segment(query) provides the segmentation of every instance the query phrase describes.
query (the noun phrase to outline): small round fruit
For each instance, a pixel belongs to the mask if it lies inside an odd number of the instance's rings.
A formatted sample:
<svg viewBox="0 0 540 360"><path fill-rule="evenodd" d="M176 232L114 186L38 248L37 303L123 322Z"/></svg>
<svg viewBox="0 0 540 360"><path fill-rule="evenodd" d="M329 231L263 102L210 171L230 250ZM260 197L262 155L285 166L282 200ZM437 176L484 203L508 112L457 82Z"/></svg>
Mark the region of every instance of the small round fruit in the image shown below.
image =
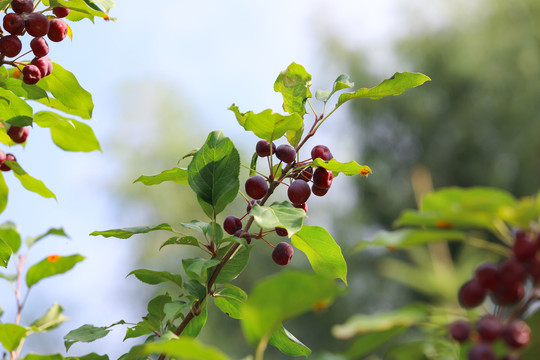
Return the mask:
<svg viewBox="0 0 540 360"><path fill-rule="evenodd" d="M499 319L494 316L490 315L486 315L478 320L477 325L477 330L480 337L482 341L489 343L493 342L499 338L502 332L503 327Z"/></svg>
<svg viewBox="0 0 540 360"><path fill-rule="evenodd" d="M483 288L490 290L494 290L497 286L499 282L499 269L497 265L492 263L484 263L477 267L475 271L475 277Z"/></svg>
<svg viewBox="0 0 540 360"><path fill-rule="evenodd" d="M31 65L33 65L37 66L40 71L41 75L42 78L51 74L52 72L53 64L52 66L52 61L46 56L38 58L37 57L35 58L31 61Z"/></svg>
<svg viewBox="0 0 540 360"><path fill-rule="evenodd" d="M29 13L33 12L33 7L34 5L32 0L12 0L11 5L12 8L14 12L19 14L24 13Z"/></svg>
<svg viewBox="0 0 540 360"><path fill-rule="evenodd" d="M289 200L294 204L298 205L303 204L307 201L311 194L311 190L307 182L303 180L297 180L293 181L289 187L287 192Z"/></svg>
<svg viewBox="0 0 540 360"><path fill-rule="evenodd" d="M506 284L512 285L515 283L519 283L524 281L526 277L526 270L524 266L521 262L514 258L511 258L506 260L500 264L500 276L499 280Z"/></svg>
<svg viewBox="0 0 540 360"><path fill-rule="evenodd" d="M312 179L313 175L313 168L311 167L306 167L298 174L297 178L305 181L309 181Z"/></svg>
<svg viewBox="0 0 540 360"><path fill-rule="evenodd" d="M63 7L54 7L53 9L53 13L56 17L60 18L64 18L65 17L70 13L70 9Z"/></svg>
<svg viewBox="0 0 540 360"><path fill-rule="evenodd" d="M275 263L279 265L287 265L292 257L294 253L294 251L291 245L286 242L279 242L275 247L272 253L272 258Z"/></svg>
<svg viewBox="0 0 540 360"><path fill-rule="evenodd" d="M452 338L458 342L462 343L469 339L471 331L471 328L470 323L464 320L458 320L449 325L449 332Z"/></svg>
<svg viewBox="0 0 540 360"><path fill-rule="evenodd" d="M522 283L518 282L511 284L507 284L503 282L499 282L499 283L495 289L491 294L491 298L494 303L498 305L507 306L515 304L522 300L525 295L525 289Z"/></svg>
<svg viewBox="0 0 540 360"><path fill-rule="evenodd" d="M320 158L325 161L332 160L333 156L328 147L324 145L316 145L316 146L312 148L311 155L313 160L317 159L315 158Z"/></svg>
<svg viewBox="0 0 540 360"><path fill-rule="evenodd" d="M242 222L238 217L231 215L230 215L225 218L223 225L223 228L228 234L233 235L237 230L241 230L242 228Z"/></svg>
<svg viewBox="0 0 540 360"><path fill-rule="evenodd" d="M526 262L530 260L536 256L537 248L536 243L530 240L527 235L524 231L518 231L515 237L515 240L513 246L513 251L515 258L522 262Z"/></svg>
<svg viewBox="0 0 540 360"><path fill-rule="evenodd" d="M476 279L472 279L463 284L459 290L458 295L458 300L462 307L467 308L473 308L483 303L486 296L486 290L480 285Z"/></svg>
<svg viewBox="0 0 540 360"><path fill-rule="evenodd" d="M49 22L48 18L44 15L40 13L32 13L27 15L25 24L26 28L28 34L34 37L42 37L48 34L49 30Z"/></svg>
<svg viewBox="0 0 540 360"><path fill-rule="evenodd" d="M30 131L29 127L22 127L14 126L12 125L7 132L8 135L11 139L13 141L20 144L25 142L28 136Z"/></svg>
<svg viewBox="0 0 540 360"><path fill-rule="evenodd" d="M7 57L15 57L20 53L22 48L22 44L18 36L14 35L8 35L0 38L0 53Z"/></svg>
<svg viewBox="0 0 540 360"><path fill-rule="evenodd" d="M270 143L269 141L265 140L261 140L257 142L256 147L256 153L261 157L266 157L271 155L271 153L275 153L276 151L276 147L274 143Z"/></svg>
<svg viewBox="0 0 540 360"><path fill-rule="evenodd" d="M46 41L43 37L34 37L30 42L30 46L35 56L39 58L47 55L49 51L49 47Z"/></svg>
<svg viewBox="0 0 540 360"><path fill-rule="evenodd" d="M502 333L502 337L507 345L512 348L520 348L528 344L531 338L531 330L527 323L522 320L517 319L509 321L503 328Z"/></svg>
<svg viewBox="0 0 540 360"><path fill-rule="evenodd" d="M21 15L16 13L10 13L6 15L5 14L3 21L3 26L6 31L13 35L18 35L22 34L25 28L25 21Z"/></svg>
<svg viewBox="0 0 540 360"><path fill-rule="evenodd" d="M314 184L315 185L321 188L330 188L331 185L333 181L333 172L322 167L318 167L315 171L313 175L313 179L312 180Z"/></svg>
<svg viewBox="0 0 540 360"><path fill-rule="evenodd" d="M267 194L268 188L268 183L262 176L256 175L247 179L245 186L246 193L253 199L261 199Z"/></svg>
<svg viewBox="0 0 540 360"><path fill-rule="evenodd" d="M319 187L314 184L313 184L311 188L312 193L317 196L321 197L325 195L329 190L329 188L323 188Z"/></svg>
<svg viewBox="0 0 540 360"><path fill-rule="evenodd" d="M277 235L283 237L288 236L288 232L285 228L281 227L275 227L275 231Z"/></svg>
<svg viewBox="0 0 540 360"><path fill-rule="evenodd" d="M7 156L6 157L4 161L11 161L16 161L16 159L14 155L10 153L9 153L5 155ZM4 162L3 162L1 166L0 165L0 170L3 171L9 171L12 169Z"/></svg>
<svg viewBox="0 0 540 360"><path fill-rule="evenodd" d="M484 343L480 342L481 343L476 343L469 351L468 356L468 360L496 360L496 356L494 351L491 345L489 344Z"/></svg>
<svg viewBox="0 0 540 360"><path fill-rule="evenodd" d="M49 29L47 35L50 40L56 42L60 42L60 41L64 40L67 35L68 31L68 25L63 20L59 19L52 19L50 22Z"/></svg>
<svg viewBox="0 0 540 360"><path fill-rule="evenodd" d="M37 83L41 78L41 73L40 69L36 66L31 64L26 66L25 66L22 71L23 75L23 82L29 85L32 85Z"/></svg>
<svg viewBox="0 0 540 360"><path fill-rule="evenodd" d="M277 158L285 163L292 163L296 158L296 151L291 145L285 144L283 144L276 147L276 156Z"/></svg>

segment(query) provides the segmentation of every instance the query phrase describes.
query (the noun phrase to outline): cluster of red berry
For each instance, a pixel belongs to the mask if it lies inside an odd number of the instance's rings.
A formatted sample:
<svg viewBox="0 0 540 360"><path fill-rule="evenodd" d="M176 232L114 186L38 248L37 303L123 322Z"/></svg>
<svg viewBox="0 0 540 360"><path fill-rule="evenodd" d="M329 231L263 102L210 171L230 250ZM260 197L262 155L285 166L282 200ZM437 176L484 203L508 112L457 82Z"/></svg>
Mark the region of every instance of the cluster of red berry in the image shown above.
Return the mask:
<svg viewBox="0 0 540 360"><path fill-rule="evenodd" d="M477 333L476 342L469 352L469 360L495 360L495 353L491 345L497 340L502 338L507 347L515 352L505 356L503 360L519 360L516 350L528 344L531 336L531 331L529 327L519 316L524 313L533 301L539 298L537 291L540 284L540 258L538 254L540 247L540 234L520 230L515 234L512 250L512 257L498 264L492 263L486 263L481 265L475 270L474 277L462 285L458 294L458 299L461 305L466 308L474 308L484 303L485 299L489 296L494 305L501 307L513 307L513 311L503 319L502 315L498 317L487 315L481 318L477 323ZM450 325L450 334L456 341L463 342L470 338L471 328L470 324L460 320ZM531 291L526 291L526 286L529 282L532 286ZM499 315L504 312L498 311Z"/></svg>
<svg viewBox="0 0 540 360"><path fill-rule="evenodd" d="M292 205L297 208L302 208L307 214L308 208L306 203L312 193L317 196L324 196L331 186L333 179L333 172L320 166L313 170L312 161L318 158L327 161L333 158L329 148L323 145L318 145L312 148L311 158L301 162L296 162L297 154L295 148L288 144L276 145L266 140L260 140L256 145L256 152L259 157L270 157L274 155L283 163L293 165L286 176L282 180L289 178L292 182L288 186L287 196ZM255 203L259 203L268 194L269 184L276 179L272 176L266 178L259 175L255 175L248 178L245 184L245 190L247 195L252 198L247 207L246 217ZM244 237L249 244L251 240L250 234L244 234L242 228L242 219L235 216L230 215L225 218L223 226L226 232L237 237ZM280 265L288 264L294 253L292 246L286 242L280 242L274 248L272 255L274 262ZM283 237L288 236L287 230L277 226L273 231L278 235Z"/></svg>
<svg viewBox="0 0 540 360"><path fill-rule="evenodd" d="M22 72L23 80L28 85L36 84L42 78L51 74L53 66L51 61L47 56L49 49L45 36L50 40L54 42L60 42L68 35L68 26L61 18L65 17L69 14L70 10L63 7L56 7L52 8L53 15L46 16L42 13L49 9L39 12L35 12L34 4L32 0L11 0L11 7L14 13L7 13L3 19L3 29L11 35L6 35L0 30L0 65L5 64L9 64L16 67ZM3 58L12 58L17 56L21 53L22 47L22 41L18 38L26 33L34 37L30 42L31 51L20 56L16 59L8 61ZM19 58L31 52L35 55L29 64L17 61Z"/></svg>

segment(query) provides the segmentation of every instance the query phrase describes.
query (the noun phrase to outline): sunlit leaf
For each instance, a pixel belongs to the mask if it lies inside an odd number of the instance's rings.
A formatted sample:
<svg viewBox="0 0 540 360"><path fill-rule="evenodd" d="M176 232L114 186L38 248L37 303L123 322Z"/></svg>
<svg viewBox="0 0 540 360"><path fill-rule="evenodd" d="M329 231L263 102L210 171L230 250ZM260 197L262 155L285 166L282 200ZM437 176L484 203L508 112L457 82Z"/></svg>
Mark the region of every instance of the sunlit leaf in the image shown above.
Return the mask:
<svg viewBox="0 0 540 360"><path fill-rule="evenodd" d="M182 288L183 282L181 276L177 274L173 274L169 272L163 271L156 271L144 269L132 270L128 275L133 275L139 280L147 284L155 285L166 282L171 282Z"/></svg>
<svg viewBox="0 0 540 360"><path fill-rule="evenodd" d="M268 206L262 206L255 204L250 211L250 215L254 217L255 224L264 229L272 229L276 227L281 227L285 228L290 236L300 230L303 224L303 220L306 216L305 210L293 207L287 200L283 202L275 202Z"/></svg>
<svg viewBox="0 0 540 360"><path fill-rule="evenodd" d="M69 238L69 237L62 228L51 228L45 233L34 237L30 237L26 238L25 242L28 247L29 247L33 246L36 242L40 241L45 238L51 235L60 236L64 237Z"/></svg>
<svg viewBox="0 0 540 360"><path fill-rule="evenodd" d="M377 331L371 330L366 333L356 337L352 345L346 350L345 354L347 359L357 359L362 358L370 354L389 341L405 332L409 328L404 326L398 326L390 329Z"/></svg>
<svg viewBox="0 0 540 360"><path fill-rule="evenodd" d="M46 198L52 198L56 199L55 195L52 191L47 188L43 182L33 177L24 171L20 165L15 161L5 161L5 164L9 166L12 170L14 174L18 179L23 187L30 191L40 195Z"/></svg>
<svg viewBox="0 0 540 360"><path fill-rule="evenodd" d="M231 284L225 284L223 289L216 294L213 298L216 305L222 312L231 317L235 319L241 319L241 308L247 299L247 294L243 290L238 287Z"/></svg>
<svg viewBox="0 0 540 360"><path fill-rule="evenodd" d="M28 330L20 325L6 323L4 324L0 324L0 342L3 345L4 349L10 352L17 349L22 339L26 337Z"/></svg>
<svg viewBox="0 0 540 360"><path fill-rule="evenodd" d="M27 354L24 358L24 360L64 360L64 357L60 354L39 355L37 354Z"/></svg>
<svg viewBox="0 0 540 360"><path fill-rule="evenodd" d="M216 279L216 283L226 283L231 281L235 279L244 269L247 265L249 260L250 255L251 247L245 247L243 246L238 248L236 252L233 255L226 263L220 272Z"/></svg>
<svg viewBox="0 0 540 360"><path fill-rule="evenodd" d="M333 94L338 91L348 88L354 87L354 82L351 81L350 77L346 74L342 74L334 81L333 87L331 91L317 90L315 95L317 99L326 103Z"/></svg>
<svg viewBox="0 0 540 360"><path fill-rule="evenodd" d="M204 326L206 323L208 314L207 313L207 307L205 306L188 324L182 333L183 336L192 337L197 337L202 330Z"/></svg>
<svg viewBox="0 0 540 360"><path fill-rule="evenodd" d="M198 281L205 282L206 280L206 271L211 268L219 264L221 260L217 259L190 258L186 259L182 259L182 264L187 276L191 279L200 280Z"/></svg>
<svg viewBox="0 0 540 360"><path fill-rule="evenodd" d="M199 246L199 242L198 241L195 237L191 236L187 236L181 237L176 236L169 239L162 244L159 249L160 251L164 246L169 245L189 245L198 247Z"/></svg>
<svg viewBox="0 0 540 360"><path fill-rule="evenodd" d="M334 176L339 175L337 174L342 173L348 176L359 175L366 176L372 173L372 172L369 166L361 165L354 161L346 163L342 163L334 159L328 161L324 161L320 158L316 158L313 162L313 166L322 167L329 170L333 172Z"/></svg>
<svg viewBox="0 0 540 360"><path fill-rule="evenodd" d="M66 335L64 337L64 344L66 348L66 352L75 342L83 342L88 343L104 337L111 331L108 327L98 327L88 324L84 325L71 331Z"/></svg>
<svg viewBox="0 0 540 360"><path fill-rule="evenodd" d="M7 268L8 264L11 256L13 252L10 246L6 243L0 238L0 266Z"/></svg>
<svg viewBox="0 0 540 360"><path fill-rule="evenodd" d="M0 172L0 214L4 211L7 206L8 199L9 189L5 181L3 176Z"/></svg>
<svg viewBox="0 0 540 360"><path fill-rule="evenodd" d="M312 77L305 69L302 65L297 64L293 62L285 70L280 73L274 84L274 91L282 93L284 101L283 105L283 109L290 114L296 113L302 117L306 114L305 104L308 98L312 96L309 89Z"/></svg>
<svg viewBox="0 0 540 360"><path fill-rule="evenodd" d="M92 236L114 237L122 239L126 239L136 234L142 234L147 233L152 231L163 230L175 232L170 225L166 223L163 223L158 225L152 226L148 226L132 227L119 229L115 229L104 231L95 231L90 234Z"/></svg>
<svg viewBox="0 0 540 360"><path fill-rule="evenodd" d="M187 169L184 169L176 167L171 169L165 170L158 175L148 176L141 176L133 182L140 182L146 185L157 185L163 183L161 182L170 181L184 185L188 185L188 173Z"/></svg>
<svg viewBox="0 0 540 360"><path fill-rule="evenodd" d="M110 10L114 4L111 0L43 0L44 5L68 7L72 10L66 19L73 21L78 21L84 18L87 18L93 22L95 16L108 19L109 18L105 11Z"/></svg>
<svg viewBox="0 0 540 360"><path fill-rule="evenodd" d="M73 268L76 264L84 259L84 257L80 255L76 254L71 256L51 255L29 268L26 277L26 283L29 288L41 280L48 277L64 273Z"/></svg>
<svg viewBox="0 0 540 360"><path fill-rule="evenodd" d="M194 338L183 336L179 338L160 342L153 342L133 347L123 360L131 360L145 358L149 355L154 354L164 354L171 358L191 360L229 360L231 359L215 347L202 344L201 342Z"/></svg>
<svg viewBox="0 0 540 360"><path fill-rule="evenodd" d="M12 252L16 252L19 250L21 243L21 237L17 227L12 221L8 221L0 224L0 239L3 241L11 248Z"/></svg>
<svg viewBox="0 0 540 360"><path fill-rule="evenodd" d="M106 355L100 355L95 353L91 353L86 355L78 357L66 357L65 360L109 360L109 357Z"/></svg>
<svg viewBox="0 0 540 360"><path fill-rule="evenodd" d="M292 334L282 326L276 329L271 335L269 340L269 344L270 344L278 349L283 353L290 356L303 356L307 357L311 354L311 350L300 341Z"/></svg>
<svg viewBox="0 0 540 360"><path fill-rule="evenodd" d="M52 307L49 309L47 311L42 317L31 324L32 330L41 332L50 330L54 329L67 320L68 318L62 315L63 309L58 303L54 303Z"/></svg>
<svg viewBox="0 0 540 360"><path fill-rule="evenodd" d="M12 125L19 126L27 126L32 124L33 110L27 103L12 92L0 86L0 119Z"/></svg>

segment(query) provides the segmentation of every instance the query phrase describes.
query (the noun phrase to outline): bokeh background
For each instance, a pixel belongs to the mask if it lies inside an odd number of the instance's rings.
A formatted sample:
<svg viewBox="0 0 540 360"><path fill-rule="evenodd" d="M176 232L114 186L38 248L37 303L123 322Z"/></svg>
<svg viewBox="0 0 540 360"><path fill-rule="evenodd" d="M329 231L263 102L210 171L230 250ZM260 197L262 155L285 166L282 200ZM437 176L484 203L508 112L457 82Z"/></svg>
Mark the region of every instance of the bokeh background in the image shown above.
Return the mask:
<svg viewBox="0 0 540 360"><path fill-rule="evenodd" d="M342 247L350 267L350 292L325 312L306 315L286 323L287 328L316 353L341 351L348 343L334 339L329 329L355 313L387 310L416 299L438 301L436 293L427 295L393 281L380 260L388 256L384 252L352 254L350 250L361 239L369 239L376 230L389 227L402 209L415 206L415 179L426 180L435 187L484 185L505 188L520 197L538 192L540 175L540 101L540 3L533 0L420 1L274 1L267 3L210 0L206 2L118 0L110 15L118 20L73 23L74 40L51 45L50 58L75 74L83 86L92 93L95 106L92 124L104 151L87 154L64 153L52 143L46 129L33 128L27 146L12 150L25 169L56 193L58 201L44 199L23 189L13 177L5 176L10 188L9 204L0 221L15 221L24 237L39 234L52 227L63 227L71 239L51 238L37 245L30 256L30 264L54 253L84 255L87 259L68 273L42 282L31 291L22 323L30 323L55 302L61 303L69 320L51 334L32 335L25 346L25 352L49 353L64 352L62 335L86 323L104 327L122 319L135 324L146 312L146 304L157 290L126 275L133 269L178 270L181 258L192 254L183 248L158 252L159 245L168 235L159 233L119 240L88 236L91 231L167 222L176 227L201 215L194 195L179 185L167 184L149 188L132 182L142 174L152 175L176 165L183 155L202 145L209 131L221 129L235 142L244 163L248 163L257 139L239 127L228 107L234 102L243 111L281 110L281 95L273 91L274 78L293 61L303 65L313 76L312 91L330 88L337 75L347 72L358 87L372 87L397 71L417 71L429 75L433 81L393 99L356 101L341 108L310 143L328 145L337 159L369 165L374 174L366 179L338 177L327 197L311 199L308 223L324 225ZM215 344L236 359L251 353L237 324L211 306L207 325L200 336L204 342ZM120 327L100 342L74 345L68 354L79 355L93 351L116 358L139 341L123 341L124 329ZM270 248L259 246L254 251L247 270L234 283L248 291L257 279L280 270L270 259ZM0 303L7 322L15 311L10 286L0 283ZM290 267L308 268L307 259L298 251ZM230 206L225 213L242 213L245 206L241 201ZM269 349L268 359L284 358ZM452 297L454 288L445 290Z"/></svg>

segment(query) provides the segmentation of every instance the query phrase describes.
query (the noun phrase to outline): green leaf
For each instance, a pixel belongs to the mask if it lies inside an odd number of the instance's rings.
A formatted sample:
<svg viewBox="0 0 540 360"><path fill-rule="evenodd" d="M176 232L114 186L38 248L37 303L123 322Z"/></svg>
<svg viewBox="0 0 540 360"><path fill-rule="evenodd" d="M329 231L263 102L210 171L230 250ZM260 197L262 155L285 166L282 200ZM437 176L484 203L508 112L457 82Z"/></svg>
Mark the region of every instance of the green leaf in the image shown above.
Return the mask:
<svg viewBox="0 0 540 360"><path fill-rule="evenodd" d="M4 241L7 245L11 248L12 252L16 252L19 250L21 243L21 238L18 230L16 225L12 221L8 221L0 224L0 240Z"/></svg>
<svg viewBox="0 0 540 360"><path fill-rule="evenodd" d="M202 282L206 282L207 274L207 270L214 267L220 263L219 259L190 258L188 259L182 259L182 264L187 276L191 279L197 280Z"/></svg>
<svg viewBox="0 0 540 360"><path fill-rule="evenodd" d="M7 268L11 255L13 252L10 246L6 243L0 238L0 266Z"/></svg>
<svg viewBox="0 0 540 360"><path fill-rule="evenodd" d="M2 82L7 79L9 78L9 74L5 66L3 65L1 66L0 67L0 82ZM5 7L12 1L8 0L2 0L4 1L0 1L0 11L5 9Z"/></svg>
<svg viewBox="0 0 540 360"><path fill-rule="evenodd" d="M13 283L16 281L17 277L17 275L15 274L9 275L1 274L0 272L0 278L7 280L8 282ZM2 314L1 308L0 307L0 317Z"/></svg>
<svg viewBox="0 0 540 360"><path fill-rule="evenodd" d="M91 353L86 355L78 357L66 357L65 360L109 360L109 357L106 355L99 355L95 353Z"/></svg>
<svg viewBox="0 0 540 360"><path fill-rule="evenodd" d="M424 196L421 207L422 211L428 212L431 211L449 211L457 213L466 212L473 212L490 214L495 216L499 214L500 209L504 206L513 206L516 202L515 198L508 192L500 189L484 187L475 187L467 188L451 187L437 190Z"/></svg>
<svg viewBox="0 0 540 360"><path fill-rule="evenodd" d="M259 157L256 151L252 156L252 157L249 170L249 177L251 177L257 175L256 169L257 163L257 161Z"/></svg>
<svg viewBox="0 0 540 360"><path fill-rule="evenodd" d="M194 338L182 336L181 338L158 342L153 342L133 347L123 360L129 360L145 358L152 354L164 354L170 358L175 358L179 360L231 360L227 356L218 349L212 346L205 345Z"/></svg>
<svg viewBox="0 0 540 360"><path fill-rule="evenodd" d="M167 319L173 321L181 317L183 318L183 311L190 308L191 304L185 301L176 300L178 301L173 301L165 304L163 310Z"/></svg>
<svg viewBox="0 0 540 360"><path fill-rule="evenodd" d="M208 239L212 239L216 242L218 242L222 239L223 235L223 231L222 227L218 223L214 221L209 223L198 220L193 220L188 223L180 223L184 227L196 231L204 235Z"/></svg>
<svg viewBox="0 0 540 360"><path fill-rule="evenodd" d="M323 227L304 225L301 230L292 236L292 244L297 248L305 253L315 272L319 274L341 279L347 285L347 265L341 251L341 249L329 233Z"/></svg>
<svg viewBox="0 0 540 360"><path fill-rule="evenodd" d="M188 185L188 173L187 169L184 169L176 167L171 169L166 170L157 175L149 176L141 176L133 182L140 182L146 185L157 185L163 182L168 181L176 182L176 183L184 185Z"/></svg>
<svg viewBox="0 0 540 360"><path fill-rule="evenodd" d="M166 294L163 295L159 295L150 300L147 306L148 314L145 319L154 318L149 321L157 320L156 324L154 324L156 330L159 330L161 323L165 317L164 308L166 304L171 302L172 300L170 296Z"/></svg>
<svg viewBox="0 0 540 360"><path fill-rule="evenodd" d="M65 117L55 113L47 111L42 111L34 114L34 122L41 127L46 127L50 129L52 140L57 146L66 151L72 151L89 152L97 150L101 151L100 145L91 127L79 121Z"/></svg>
<svg viewBox="0 0 540 360"><path fill-rule="evenodd" d="M274 83L274 91L282 93L284 101L283 105L283 109L290 114L296 113L302 117L306 114L305 104L308 98L312 96L309 89L311 82L312 76L307 72L303 66L293 62L288 66L286 70L282 71Z"/></svg>
<svg viewBox="0 0 540 360"><path fill-rule="evenodd" d="M72 10L68 16L67 19L74 21L78 21L84 18L89 18L93 23L95 15L96 16L108 19L108 17L106 13L102 11L95 5L102 5L104 4L108 6L102 8L108 11L113 5L111 0L44 0L43 3L48 6L60 6L69 8Z"/></svg>
<svg viewBox="0 0 540 360"><path fill-rule="evenodd" d="M5 181L3 176L0 172L0 214L4 211L7 206L8 199L9 189Z"/></svg>
<svg viewBox="0 0 540 360"><path fill-rule="evenodd" d="M227 283L235 279L244 269L247 265L249 260L250 255L251 247L245 247L243 246L238 248L231 258L226 263L218 275L216 279L216 283Z"/></svg>
<svg viewBox="0 0 540 360"><path fill-rule="evenodd" d="M19 126L27 126L32 124L32 118L33 112L32 107L27 104L27 103L12 92L0 86L0 119L12 125Z"/></svg>
<svg viewBox="0 0 540 360"><path fill-rule="evenodd" d="M26 238L25 242L28 247L32 247L35 243L50 235L53 235L65 237L69 239L69 237L62 228L51 228L45 233L35 237L30 237Z"/></svg>
<svg viewBox="0 0 540 360"><path fill-rule="evenodd" d="M283 353L290 356L304 356L308 358L312 351L301 342L292 334L282 326L276 329L272 334L269 340L269 343L278 349Z"/></svg>
<svg viewBox="0 0 540 360"><path fill-rule="evenodd" d="M177 285L181 288L183 287L183 282L181 276L177 274L173 274L169 272L163 271L156 271L144 269L137 269L139 270L134 270L127 275L134 275L139 280L147 284L154 285L166 282L171 282Z"/></svg>
<svg viewBox="0 0 540 360"><path fill-rule="evenodd" d="M54 329L68 319L62 314L63 308L59 304L55 303L53 305L42 317L31 324L32 330L38 332L49 331Z"/></svg>
<svg viewBox="0 0 540 360"><path fill-rule="evenodd" d="M351 81L350 77L346 74L342 74L335 80L332 91L317 90L315 95L317 99L326 103L332 95L336 92L344 89L353 87L355 83Z"/></svg>
<svg viewBox="0 0 540 360"><path fill-rule="evenodd" d="M297 134L303 130L303 119L299 114L295 113L288 115L284 115L274 112L270 109L264 110L263 112L256 114L251 111L244 114L239 112L238 107L233 105L228 109L234 112L240 125L244 127L246 131L251 131L258 137L270 141L270 142L280 138L290 132L288 135L289 142L293 143L290 139L296 138Z"/></svg>
<svg viewBox="0 0 540 360"><path fill-rule="evenodd" d="M416 325L427 320L429 313L429 306L421 304L413 304L397 310L388 312L381 312L367 315L363 314L358 314L354 315L341 325L336 325L332 327L332 334L339 339L348 339L360 334L386 330L403 327L408 327Z"/></svg>
<svg viewBox="0 0 540 360"><path fill-rule="evenodd" d="M41 355L33 354L29 354L24 357L24 360L64 360L64 357L60 354Z"/></svg>
<svg viewBox="0 0 540 360"><path fill-rule="evenodd" d="M24 188L41 196L45 198L52 198L56 199L55 195L52 191L47 188L43 182L33 177L24 171L20 165L15 161L5 161L5 164L9 166Z"/></svg>
<svg viewBox="0 0 540 360"><path fill-rule="evenodd" d="M197 280L191 280L187 281L184 283L184 287L188 293L198 300L203 298L206 294L206 288L202 283Z"/></svg>
<svg viewBox="0 0 540 360"><path fill-rule="evenodd" d="M91 119L93 108L92 96L89 92L83 89L73 74L56 63L53 63L53 70L50 75L40 80L35 86L51 93L65 108L58 108L71 114L75 113L85 119ZM84 0L71 0L68 2L74 5L75 3L82 4L88 8ZM46 101L39 101L54 108L54 104ZM69 3L66 1L56 0L57 3ZM69 8L74 9L70 4ZM55 5L59 7L64 5Z"/></svg>
<svg viewBox="0 0 540 360"><path fill-rule="evenodd" d="M352 93L345 93L339 96L338 106L349 100L354 99L366 98L373 99L379 99L388 96L401 94L405 90L419 86L426 82L432 80L424 74L407 72L401 73L397 72L390 78L385 80L380 84L372 88L361 88Z"/></svg>
<svg viewBox="0 0 540 360"><path fill-rule="evenodd" d="M254 217L255 224L264 229L272 229L276 227L281 227L285 228L290 236L300 230L303 224L303 220L306 216L305 210L293 207L288 201L282 202L274 202L268 207L254 204L249 214Z"/></svg>
<svg viewBox="0 0 540 360"><path fill-rule="evenodd" d="M76 254L69 256L51 255L29 268L26 277L26 283L29 288L41 280L48 277L64 273L73 268L76 264L84 259L84 257L80 255Z"/></svg>
<svg viewBox="0 0 540 360"><path fill-rule="evenodd" d="M104 337L111 331L108 327L96 327L90 324L86 324L76 329L71 331L66 335L64 337L64 344L66 348L66 352L75 342L83 342L88 343Z"/></svg>
<svg viewBox="0 0 540 360"><path fill-rule="evenodd" d="M199 242L198 241L195 237L191 236L185 236L183 237L173 237L164 242L160 247L159 250L161 250L164 246L169 245L189 245L198 247L199 246Z"/></svg>
<svg viewBox="0 0 540 360"><path fill-rule="evenodd" d="M464 241L466 238L466 234L460 231L455 230L423 229L402 229L394 231L382 231L371 241L363 241L359 243L354 247L353 251L360 251L369 247L385 247L390 250L394 250L418 246L441 241Z"/></svg>
<svg viewBox="0 0 540 360"><path fill-rule="evenodd" d="M486 213L463 212L447 211L438 211L420 212L413 210L404 210L393 225L398 227L405 226L423 226L433 228L447 229L456 228L462 228L466 229L471 228L476 228L489 230L493 233L498 233L498 229L494 222L496 219L495 217Z"/></svg>
<svg viewBox="0 0 540 360"><path fill-rule="evenodd" d="M216 305L221 311L232 318L237 319L241 319L241 306L246 302L247 298L247 294L240 288L231 284L225 284L223 289L216 294L213 298Z"/></svg>
<svg viewBox="0 0 540 360"><path fill-rule="evenodd" d="M197 337L206 323L207 319L207 307L204 307L197 316L194 317L188 324L182 333L182 336L193 337L193 338Z"/></svg>
<svg viewBox="0 0 540 360"><path fill-rule="evenodd" d="M357 359L362 358L370 354L389 341L405 332L408 328L403 326L399 326L387 330L377 331L371 331L357 337L352 345L346 350L345 354L347 359Z"/></svg>
<svg viewBox="0 0 540 360"><path fill-rule="evenodd" d="M95 231L90 234L92 236L114 237L122 239L127 239L136 234L142 234L147 233L152 231L163 230L170 231L174 232L173 228L167 223L163 223L158 225L152 226L130 227L129 228L115 229L104 231Z"/></svg>
<svg viewBox="0 0 540 360"><path fill-rule="evenodd" d="M274 330L278 328L284 320L297 316L322 303L327 304L344 291L334 280L324 276L300 271L288 270L262 280L255 286L242 310L242 328L246 337L252 344L256 344L264 337L269 337Z"/></svg>
<svg viewBox="0 0 540 360"><path fill-rule="evenodd" d="M313 161L313 165L317 167L322 167L329 170L333 172L334 176L337 176L340 172L348 176L359 175L366 176L372 173L372 172L369 166L361 165L354 161L346 163L341 163L334 159L328 160L330 161L325 161L319 158L317 158Z"/></svg>
<svg viewBox="0 0 540 360"><path fill-rule="evenodd" d="M210 133L204 145L194 156L188 167L188 181L190 186L196 194L201 206L209 218L213 219L231 202L236 198L239 188L239 181L240 159L239 154L231 140L223 135L222 131L215 131Z"/></svg>
<svg viewBox="0 0 540 360"><path fill-rule="evenodd" d="M3 324L0 324L0 341L5 349L10 352L16 350L20 344L21 340L27 336L27 329L21 326L14 324L7 323Z"/></svg>

